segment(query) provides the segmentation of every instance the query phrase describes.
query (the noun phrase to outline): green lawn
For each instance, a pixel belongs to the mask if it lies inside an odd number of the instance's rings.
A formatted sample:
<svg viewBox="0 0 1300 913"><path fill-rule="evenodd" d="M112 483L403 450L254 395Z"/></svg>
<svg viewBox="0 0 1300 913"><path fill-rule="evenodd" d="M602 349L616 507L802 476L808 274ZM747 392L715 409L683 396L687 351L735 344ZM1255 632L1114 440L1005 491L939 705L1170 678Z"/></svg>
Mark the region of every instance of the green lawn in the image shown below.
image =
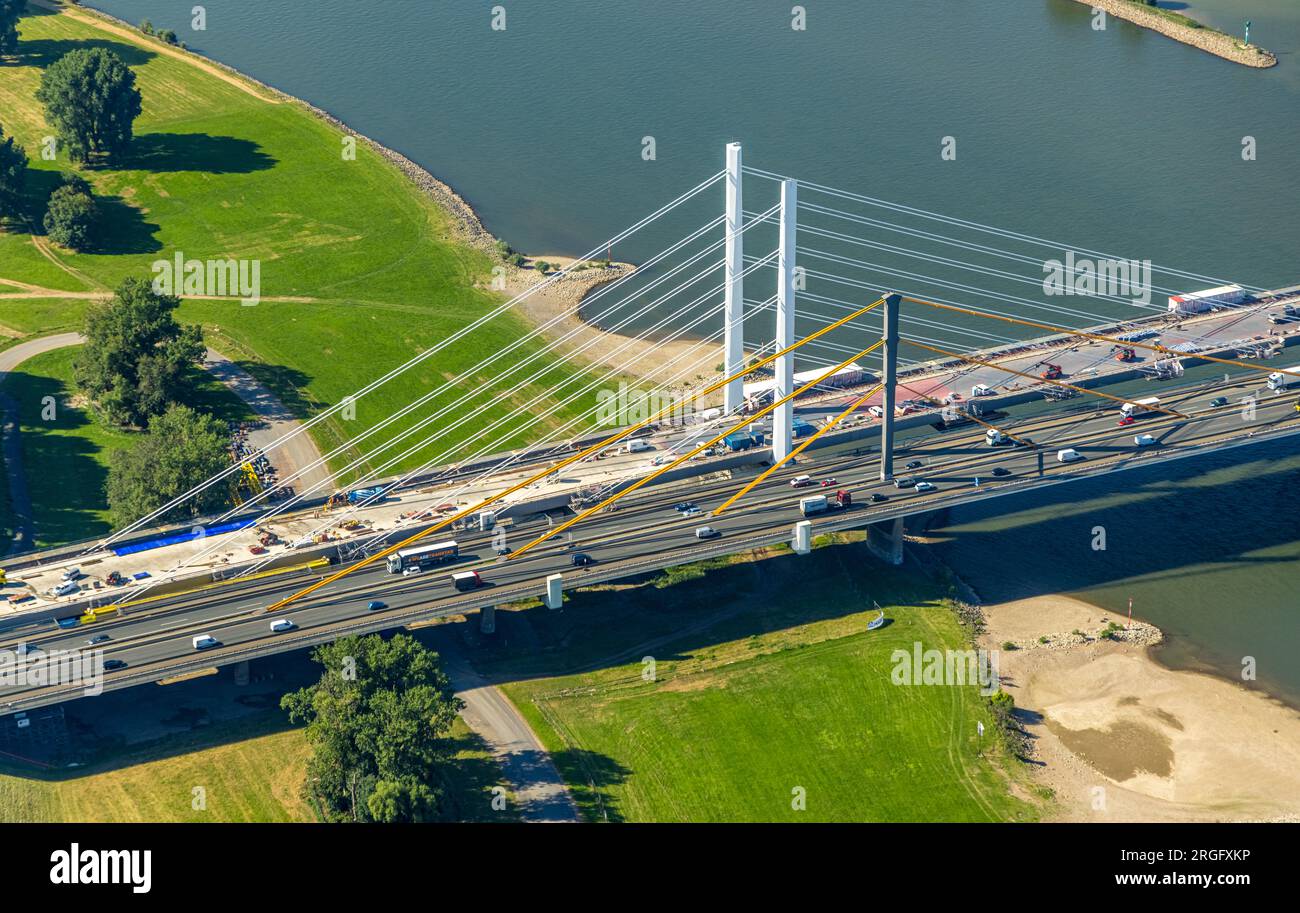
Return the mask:
<svg viewBox="0 0 1300 913"><path fill-rule="evenodd" d="M300 729L283 729L283 714L277 711L241 721L224 723L122 753L86 769L36 774L11 767L0 769L0 822L102 822L106 823L235 822L300 822L316 820L312 809L300 795L309 748ZM491 788L501 783L498 765L477 737L458 718L451 734L456 746L455 760L448 772L447 792L457 821L510 821L510 814L491 809ZM192 789L203 786L207 808L193 809Z"/></svg>
<svg viewBox="0 0 1300 913"><path fill-rule="evenodd" d="M36 544L43 547L102 535L110 531L105 484L110 452L131 445L137 435L107 426L76 394L72 379L74 358L80 347L68 347L37 355L6 376L0 389L14 401L19 411L24 471L32 502L36 507ZM189 403L228 421L252 418L251 412L232 392L208 375L194 371L196 390ZM7 538L13 526L7 487L0 505L0 530Z"/></svg>
<svg viewBox="0 0 1300 913"><path fill-rule="evenodd" d="M276 103L215 76L191 62L167 55L160 44L139 35L130 41L70 15L34 11L21 21L18 64L0 67L0 118L32 156L28 205L35 220L66 161L40 160L41 138L49 133L34 95L43 68L69 49L94 44L111 47L134 69L144 102L131 157L109 169L83 171L102 199L111 228L100 251L76 254L38 243L16 223L0 234L0 278L66 291L99 292L132 275L150 275L150 264L182 250L186 258L243 258L260 260L263 299L298 297L310 301L264 301L250 308L231 301L186 300L180 318L203 324L215 346L244 362L304 415L332 404L451 334L495 306L498 296L480 288L494 263L488 256L452 238L448 217L390 164L360 144L354 161L343 159L341 133L293 102ZM330 448L521 336L527 329L519 318L499 317L409 373L360 400L353 420L331 419L314 432L323 447ZM475 422L447 431L443 441L402 458L398 468L418 466L507 411L494 397L503 390L487 375L460 383L454 394L474 394L458 415L475 415ZM0 323L30 334L73 326L84 303L62 307L46 302L9 300L0 305ZM553 411L545 387L573 376L573 367L546 357L544 374L508 402L540 415ZM546 417L550 428L596 402L591 395ZM403 428L453 399L447 396L412 414ZM501 437L493 449L505 449L521 441ZM379 448L374 439L361 447L368 454Z"/></svg>
<svg viewBox="0 0 1300 913"><path fill-rule="evenodd" d="M1021 784L1023 774L995 740L984 700L974 687L896 686L890 680L892 650L925 647L964 649L965 635L934 586L868 559L860 542L823 548L806 557L784 555L734 564L684 582L572 594L562 613L530 608L524 613L536 642L491 650L483 666L492 672L542 677L507 684L506 690L551 751L587 816L594 820L661 821L955 821L1032 820L1038 811ZM864 631L871 599L888 608L889 626L874 632ZM642 679L644 656L656 658L656 681ZM805 790L806 811L792 809L793 790ZM987 726L982 754L975 723ZM560 674L590 666L596 671Z"/></svg>

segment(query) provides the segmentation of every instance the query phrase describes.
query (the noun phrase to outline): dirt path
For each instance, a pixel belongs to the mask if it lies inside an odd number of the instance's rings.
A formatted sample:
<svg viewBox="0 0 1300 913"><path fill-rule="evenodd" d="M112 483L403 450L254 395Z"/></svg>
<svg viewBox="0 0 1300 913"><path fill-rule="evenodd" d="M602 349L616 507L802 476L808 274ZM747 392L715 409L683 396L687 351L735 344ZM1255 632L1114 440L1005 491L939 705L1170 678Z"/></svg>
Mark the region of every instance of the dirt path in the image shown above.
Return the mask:
<svg viewBox="0 0 1300 913"><path fill-rule="evenodd" d="M18 404L6 395L0 394L0 442L8 483L11 512L14 522L9 553L24 551L32 547L34 532L34 510L29 493L22 456L20 425ZM24 361L39 354L79 343L82 337L75 333L65 333L34 339L0 352L0 384L4 381L5 376Z"/></svg>
<svg viewBox="0 0 1300 913"><path fill-rule="evenodd" d="M203 367L241 398L269 426L250 433L250 444L262 448L300 427L300 422L279 400L274 393L225 356L209 347ZM270 459L283 481L301 470L305 470L304 475L290 483L296 492L326 495L332 492L333 478L327 467L319 462L323 456L308 432L300 432L270 451Z"/></svg>
<svg viewBox="0 0 1300 913"><path fill-rule="evenodd" d="M149 51L181 60L237 88L253 97L270 104L281 104L281 99L263 93L244 80L222 68L206 62L194 54L149 38L124 26L120 26L100 16L87 11L62 5L51 0L30 0L32 5L60 13L68 17L93 26L100 30L124 39Z"/></svg>
<svg viewBox="0 0 1300 913"><path fill-rule="evenodd" d="M488 743L502 768L505 779L511 786L521 819L530 823L578 823L581 819L568 788L545 748L514 705L498 687L487 682L474 671L451 637L445 637L440 647L440 653L455 692L466 705L460 714L471 729Z"/></svg>

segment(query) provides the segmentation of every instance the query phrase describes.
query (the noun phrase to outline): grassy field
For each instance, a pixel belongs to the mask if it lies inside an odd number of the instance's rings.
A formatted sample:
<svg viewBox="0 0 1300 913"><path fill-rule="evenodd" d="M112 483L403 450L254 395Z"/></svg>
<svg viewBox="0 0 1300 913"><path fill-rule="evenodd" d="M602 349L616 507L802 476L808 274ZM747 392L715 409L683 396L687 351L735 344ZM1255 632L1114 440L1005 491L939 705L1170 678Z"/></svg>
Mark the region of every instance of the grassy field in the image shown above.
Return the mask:
<svg viewBox="0 0 1300 913"><path fill-rule="evenodd" d="M179 317L203 324L212 343L275 388L290 407L305 415L338 401L479 317L500 300L480 286L494 264L488 256L453 238L448 216L389 163L359 143L354 161L343 157L343 134L296 103L275 98L239 79L220 77L200 57L174 55L152 38L111 33L84 11L54 15L34 7L21 22L17 63L0 66L0 118L29 152L29 224L35 224L66 160L43 161L38 153L48 130L34 96L42 69L72 48L108 46L132 67L144 99L131 155L108 169L83 170L102 202L108 224L100 249L82 254L63 250L13 224L0 233L0 293L18 291L13 282L77 293L103 292L130 275L150 275L150 263L183 252L186 258L249 258L261 261L261 303L245 308L236 300L186 299ZM526 329L521 320L507 314L357 402L355 419L323 422L315 434L323 449L332 447L522 336ZM493 402L502 389L488 376L473 376L396 427L403 428L466 392L472 397L459 414L478 418L402 459L398 468L419 466L516 405L547 416L543 427L554 427L595 403L594 395L557 410L545 387L574 377L574 368L545 356L543 375L503 404ZM85 302L9 298L0 305L0 324L23 333L45 333L75 325ZM376 466L380 437L362 448ZM510 364L539 349L530 343ZM520 442L501 438L499 449Z"/></svg>
<svg viewBox="0 0 1300 913"><path fill-rule="evenodd" d="M0 766L0 822L101 822L105 823L238 822L307 822L316 820L314 810L300 795L309 748L300 729L283 729L283 713L276 712L225 723L126 752L82 771L39 774ZM498 766L482 744L458 718L451 734L457 751L446 787L457 821L511 821L509 814L492 810L490 788L500 783ZM192 799L195 786L203 787L207 808L194 809Z"/></svg>
<svg viewBox="0 0 1300 913"><path fill-rule="evenodd" d="M67 347L32 357L0 381L0 390L17 405L20 420L24 472L32 502L36 507L36 544L41 547L102 535L110 531L108 505L104 486L110 454L117 449L131 446L137 435L108 426L76 396L73 381L73 363L79 347ZM196 391L189 403L228 421L252 418L251 410L223 385L196 369L194 376ZM12 525L7 488L0 506L0 531L7 539Z"/></svg>
<svg viewBox="0 0 1300 913"><path fill-rule="evenodd" d="M860 542L818 549L808 558L785 554L713 570L708 575L571 595L562 613L530 608L505 623L507 645L489 650L485 670L519 679L505 688L552 753L587 817L593 820L664 821L958 821L1033 820L1038 808L1015 761L995 742L986 703L974 687L898 686L891 683L891 652L919 642L926 647L964 649L965 635L934 585L868 559ZM864 630L872 599L888 608L889 625L875 632ZM797 787L805 791L806 811L791 807ZM647 656L655 660L654 681L643 679ZM982 746L976 734L977 721L987 727Z"/></svg>

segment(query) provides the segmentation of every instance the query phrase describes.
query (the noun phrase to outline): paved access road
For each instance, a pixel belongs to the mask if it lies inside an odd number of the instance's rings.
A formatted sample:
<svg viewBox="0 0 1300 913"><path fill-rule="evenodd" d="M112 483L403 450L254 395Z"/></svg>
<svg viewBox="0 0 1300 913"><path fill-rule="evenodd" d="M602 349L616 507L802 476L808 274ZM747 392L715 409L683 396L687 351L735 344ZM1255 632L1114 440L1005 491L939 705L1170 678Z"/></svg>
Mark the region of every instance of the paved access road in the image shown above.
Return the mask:
<svg viewBox="0 0 1300 913"><path fill-rule="evenodd" d="M1120 428L1115 409L1004 422L1004 427L1033 440L1037 447L988 447L982 426L973 425L920 439L896 458L896 473L932 483L936 490L923 493L879 481L878 458L831 447L782 470L719 518L708 517L744 480L714 476L691 484L648 487L574 528L572 540L549 542L514 560L498 557L490 535L456 532L461 555L458 563L410 577L388 574L381 560L271 616L264 607L309 583L311 576L273 577L165 599L129 609L123 617L69 630L53 630L50 624L4 634L0 647L11 648L22 638L44 650L82 648L91 635L107 635L104 658L124 661L127 667L107 673L108 685L155 679L195 664L214 665L299 646L309 636L323 641L349 631L399 626L421 617L460 613L484 605L540 596L547 574L563 573L566 587L624 576L766 542L785 541L800 517L798 500L815 489L791 490L791 478L804 473L854 492L854 508L812 518L815 530L856 526L965 501L1145 463L1229 438L1240 441L1249 433L1300 431L1295 391L1276 396L1255 381L1162 395L1162 404L1182 411L1189 419L1152 415ZM75 690L8 686L0 691L14 710L77 695ZM450 583L451 570L479 569L487 586L471 593L458 593ZM516 549L548 529L547 521L540 519L509 529L509 546ZM1224 395L1234 400L1251 393L1261 394L1253 416L1234 404L1213 408L1211 398ZM191 637L210 633L222 646L199 655L192 648ZM1070 465L1056 462L1058 448L1075 447L1086 459ZM288 634L271 634L268 622L283 615L298 626ZM589 553L598 563L588 569L571 566L574 551ZM720 531L720 540L697 540L695 530L706 524ZM682 516L673 505L690 500L702 511L698 517ZM1157 443L1137 448L1132 438L1149 433ZM453 537L450 531L433 535L428 542ZM872 492L888 500L872 504ZM1009 474L994 477L995 466Z"/></svg>

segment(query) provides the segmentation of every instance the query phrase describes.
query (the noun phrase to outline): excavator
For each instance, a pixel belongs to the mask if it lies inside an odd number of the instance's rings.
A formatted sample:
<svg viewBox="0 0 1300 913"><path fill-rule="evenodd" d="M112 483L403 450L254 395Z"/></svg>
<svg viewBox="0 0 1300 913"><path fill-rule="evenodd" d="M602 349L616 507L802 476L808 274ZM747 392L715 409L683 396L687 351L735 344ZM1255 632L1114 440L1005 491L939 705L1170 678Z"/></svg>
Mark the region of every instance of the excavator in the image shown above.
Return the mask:
<svg viewBox="0 0 1300 913"><path fill-rule="evenodd" d="M1135 349L1128 347L1118 347L1115 351L1115 360L1121 362L1130 362L1135 360L1136 356Z"/></svg>
<svg viewBox="0 0 1300 913"><path fill-rule="evenodd" d="M1051 363L1044 363L1044 369L1039 376L1046 380L1053 380L1060 379L1063 375L1061 366Z"/></svg>

